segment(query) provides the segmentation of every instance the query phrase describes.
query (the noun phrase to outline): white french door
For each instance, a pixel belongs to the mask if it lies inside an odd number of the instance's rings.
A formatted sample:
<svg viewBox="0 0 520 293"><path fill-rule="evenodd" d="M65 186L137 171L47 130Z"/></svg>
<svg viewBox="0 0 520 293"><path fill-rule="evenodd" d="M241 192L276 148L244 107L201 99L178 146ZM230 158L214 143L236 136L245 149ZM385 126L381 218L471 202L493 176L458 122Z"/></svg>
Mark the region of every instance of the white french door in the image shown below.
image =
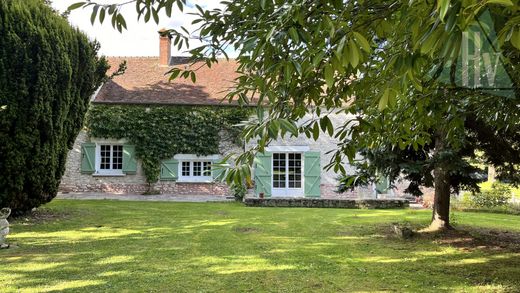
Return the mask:
<svg viewBox="0 0 520 293"><path fill-rule="evenodd" d="M272 195L280 197L295 197L304 195L303 186L303 176L302 153L295 153L285 152L283 153L273 153L272 166L272 187L273 185Z"/></svg>

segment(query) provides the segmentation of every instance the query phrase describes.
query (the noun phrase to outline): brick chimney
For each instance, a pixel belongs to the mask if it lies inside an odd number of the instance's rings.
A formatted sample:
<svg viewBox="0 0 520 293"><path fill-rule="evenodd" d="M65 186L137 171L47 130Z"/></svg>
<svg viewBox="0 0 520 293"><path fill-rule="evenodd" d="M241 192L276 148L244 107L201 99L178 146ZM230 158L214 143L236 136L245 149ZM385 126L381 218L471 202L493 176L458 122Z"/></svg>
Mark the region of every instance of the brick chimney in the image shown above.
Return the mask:
<svg viewBox="0 0 520 293"><path fill-rule="evenodd" d="M164 28L160 30L159 31L159 65L162 66L168 66L170 65L171 53L171 39L169 35L167 30Z"/></svg>

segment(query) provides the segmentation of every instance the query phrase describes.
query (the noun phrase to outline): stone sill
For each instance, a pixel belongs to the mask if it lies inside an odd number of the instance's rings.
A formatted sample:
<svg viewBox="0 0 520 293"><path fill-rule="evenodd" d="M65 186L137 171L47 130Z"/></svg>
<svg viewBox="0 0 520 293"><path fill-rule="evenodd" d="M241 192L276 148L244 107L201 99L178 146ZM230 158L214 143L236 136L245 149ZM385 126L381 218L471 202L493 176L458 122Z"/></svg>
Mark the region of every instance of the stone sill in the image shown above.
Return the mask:
<svg viewBox="0 0 520 293"><path fill-rule="evenodd" d="M176 183L181 184L213 184L218 182L208 181L176 181Z"/></svg>
<svg viewBox="0 0 520 293"><path fill-rule="evenodd" d="M127 175L125 174L107 174L99 173L95 173L91 175L94 177L124 177Z"/></svg>

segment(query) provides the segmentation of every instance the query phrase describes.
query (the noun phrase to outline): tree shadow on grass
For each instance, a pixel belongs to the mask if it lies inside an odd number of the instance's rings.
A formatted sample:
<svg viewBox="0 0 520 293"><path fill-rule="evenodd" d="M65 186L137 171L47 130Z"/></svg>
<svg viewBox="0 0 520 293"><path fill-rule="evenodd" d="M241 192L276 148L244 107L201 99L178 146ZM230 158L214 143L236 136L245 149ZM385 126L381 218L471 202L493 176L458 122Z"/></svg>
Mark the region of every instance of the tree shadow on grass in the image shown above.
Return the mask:
<svg viewBox="0 0 520 293"><path fill-rule="evenodd" d="M355 218L374 218L366 217L327 216L326 212L317 211L311 216L322 219L302 222L297 211L293 211L295 218L273 209L271 213L243 218L235 216L233 209L223 215L209 211L205 214L208 218L202 219L177 210L170 214L179 215L166 218L169 213L160 214L157 218L144 218L148 211L144 207L141 212L135 211L137 221L128 220L128 226L122 227L121 217L124 211L106 219L86 218L85 224L79 223L46 226L40 233L29 229L15 233L12 237L21 242L19 249L0 252L0 282L12 291L34 290L43 291L75 290L82 291L192 291L360 291L392 290L396 291L439 290L451 291L456 290L520 291L520 255L508 246L498 250L489 245L475 245L472 241L481 241L472 234L450 235L423 235L411 240L403 240L393 236L390 223L358 224Z"/></svg>

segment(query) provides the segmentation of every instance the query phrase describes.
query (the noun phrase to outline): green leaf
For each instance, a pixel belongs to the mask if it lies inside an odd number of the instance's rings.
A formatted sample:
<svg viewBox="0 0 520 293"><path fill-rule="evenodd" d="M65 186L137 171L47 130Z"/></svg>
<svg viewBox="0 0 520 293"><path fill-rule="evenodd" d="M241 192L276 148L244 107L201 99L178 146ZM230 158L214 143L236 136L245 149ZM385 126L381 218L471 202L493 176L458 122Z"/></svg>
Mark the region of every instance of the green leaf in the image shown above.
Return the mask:
<svg viewBox="0 0 520 293"><path fill-rule="evenodd" d="M152 8L152 15L155 22L157 25L159 22L159 18L158 13L156 9Z"/></svg>
<svg viewBox="0 0 520 293"><path fill-rule="evenodd" d="M313 57L312 62L313 66L317 67L323 60L325 55L326 55L326 52L322 51L320 51Z"/></svg>
<svg viewBox="0 0 520 293"><path fill-rule="evenodd" d="M105 8L102 8L100 12L100 14L99 19L101 24L102 24L105 18L105 14L106 12Z"/></svg>
<svg viewBox="0 0 520 293"><path fill-rule="evenodd" d="M169 0L165 7L166 13L167 16L170 17L171 17L172 11L173 1L170 0L170 2Z"/></svg>
<svg viewBox="0 0 520 293"><path fill-rule="evenodd" d="M66 9L69 11L74 10L83 6L86 2L79 2L75 3L71 5Z"/></svg>
<svg viewBox="0 0 520 293"><path fill-rule="evenodd" d="M357 32L353 32L353 34L357 44L361 46L362 49L368 53L371 52L371 48L370 44L364 36Z"/></svg>
<svg viewBox="0 0 520 293"><path fill-rule="evenodd" d="M117 17L118 22L120 23L123 28L127 29L126 21L125 21L124 17L120 14L118 14Z"/></svg>
<svg viewBox="0 0 520 293"><path fill-rule="evenodd" d="M331 64L326 64L326 65L324 69L324 76L326 83L329 88L333 86L334 82L334 74L333 69Z"/></svg>
<svg viewBox="0 0 520 293"><path fill-rule="evenodd" d="M510 41L513 46L520 50L520 29L517 29L512 33Z"/></svg>
<svg viewBox="0 0 520 293"><path fill-rule="evenodd" d="M97 4L96 6L94 6L91 16L90 21L92 25L94 24L98 11L99 7Z"/></svg>
<svg viewBox="0 0 520 293"><path fill-rule="evenodd" d="M150 9L147 9L147 11L145 15L145 19L144 17L145 22L148 22L151 16L151 12Z"/></svg>
<svg viewBox="0 0 520 293"><path fill-rule="evenodd" d="M378 107L379 110L382 111L386 108L387 108L389 99L390 88L386 88L381 98L380 99Z"/></svg>
<svg viewBox="0 0 520 293"><path fill-rule="evenodd" d="M360 55L359 57L360 52L359 52L357 47L353 40L351 40L353 39L349 40L348 49L349 47L349 60L353 68L355 68L358 66L360 59Z"/></svg>
<svg viewBox="0 0 520 293"><path fill-rule="evenodd" d="M176 2L178 7L181 12L183 12L183 10L184 6L182 1L181 0L177 0L177 2Z"/></svg>
<svg viewBox="0 0 520 293"><path fill-rule="evenodd" d="M297 30L293 27L292 26L289 30L289 34L291 38L295 43L299 43L299 36Z"/></svg>
<svg viewBox="0 0 520 293"><path fill-rule="evenodd" d="M437 4L437 8L439 12L439 16L441 20L444 20L446 14L449 8L450 4L450 0L438 0Z"/></svg>
<svg viewBox="0 0 520 293"><path fill-rule="evenodd" d="M289 121L286 119L281 119L279 120L280 122L281 128L290 133L294 136L297 136L298 134L298 129L294 123Z"/></svg>
<svg viewBox="0 0 520 293"><path fill-rule="evenodd" d="M319 126L317 122L315 122L312 130L313 139L316 141L319 137L319 135L320 131Z"/></svg>
<svg viewBox="0 0 520 293"><path fill-rule="evenodd" d="M196 75L194 71L191 71L190 75L191 79L191 80L194 84L196 81Z"/></svg>
<svg viewBox="0 0 520 293"><path fill-rule="evenodd" d="M496 4L506 6L512 6L515 4L510 0L487 0L486 3L487 4Z"/></svg>

